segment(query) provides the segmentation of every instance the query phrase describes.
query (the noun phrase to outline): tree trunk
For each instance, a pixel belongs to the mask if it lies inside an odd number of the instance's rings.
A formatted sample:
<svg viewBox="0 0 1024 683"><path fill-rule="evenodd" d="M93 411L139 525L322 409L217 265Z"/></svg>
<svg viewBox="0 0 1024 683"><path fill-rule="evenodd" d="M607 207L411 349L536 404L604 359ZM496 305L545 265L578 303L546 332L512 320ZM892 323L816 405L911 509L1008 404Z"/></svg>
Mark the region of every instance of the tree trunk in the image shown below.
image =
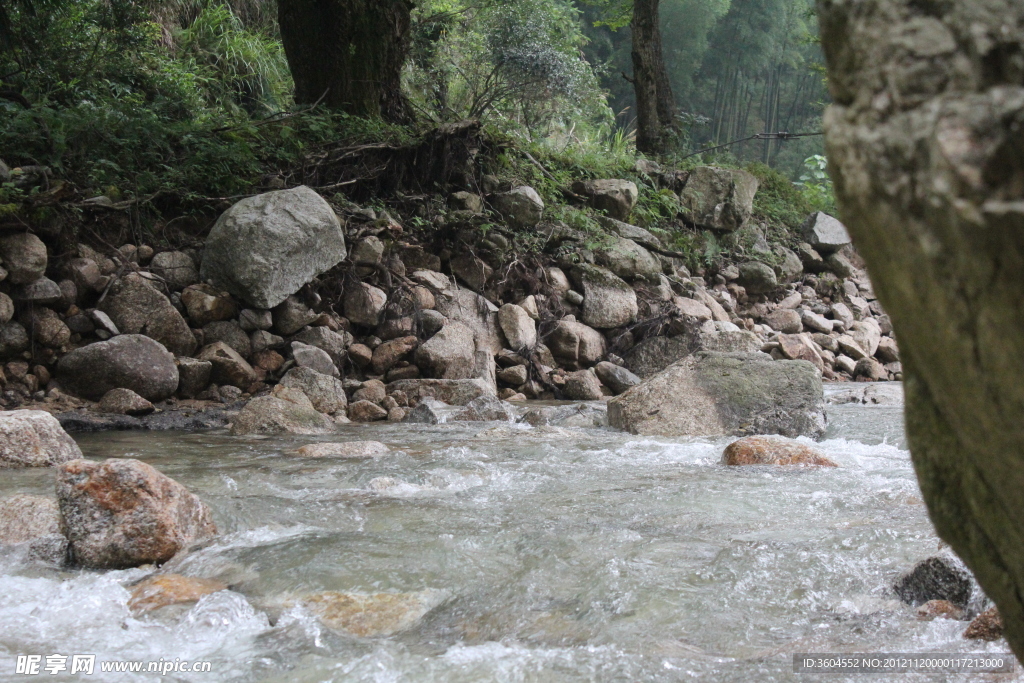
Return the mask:
<svg viewBox="0 0 1024 683"><path fill-rule="evenodd" d="M676 106L663 56L659 14L659 0L635 0L631 25L632 40L633 81L637 103L637 149L643 153L659 154L667 151L673 133L677 131Z"/></svg>
<svg viewBox="0 0 1024 683"><path fill-rule="evenodd" d="M412 0L278 0L278 14L282 40L295 85L295 101L301 105L322 101L327 107L358 116L381 117L396 122L410 119L410 108L401 91L400 75L408 50Z"/></svg>
<svg viewBox="0 0 1024 683"><path fill-rule="evenodd" d="M834 103L826 115L828 155L841 211L859 250L866 258L877 293L889 313L901 345L907 398L907 430L913 460L930 515L938 532L967 563L1002 615L1006 636L1018 659L1024 659L1024 381L1024 213L1024 94L1019 57L1024 51L1022 34L1004 27L1024 25L1024 5L1018 0L938 3L915 0L818 0L822 37Z"/></svg>

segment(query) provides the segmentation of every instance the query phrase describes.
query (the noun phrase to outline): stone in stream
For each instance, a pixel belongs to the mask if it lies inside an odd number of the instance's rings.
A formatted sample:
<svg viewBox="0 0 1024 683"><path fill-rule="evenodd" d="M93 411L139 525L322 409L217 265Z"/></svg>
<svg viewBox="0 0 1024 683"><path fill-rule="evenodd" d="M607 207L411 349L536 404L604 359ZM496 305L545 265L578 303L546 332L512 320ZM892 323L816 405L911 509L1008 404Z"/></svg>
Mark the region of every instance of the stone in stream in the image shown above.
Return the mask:
<svg viewBox="0 0 1024 683"><path fill-rule="evenodd" d="M946 600L961 608L965 608L970 600L974 587L973 579L969 572L959 563L948 558L936 556L919 562L913 569L899 578L893 585L893 589L902 601L913 606L917 606L932 600Z"/></svg>
<svg viewBox="0 0 1024 683"><path fill-rule="evenodd" d="M600 400L603 395L601 389L601 383L596 374L592 371L588 369L568 373L563 390L566 397L572 400L581 400L585 401Z"/></svg>
<svg viewBox="0 0 1024 683"><path fill-rule="evenodd" d="M518 415L513 406L506 402L490 395L483 395L470 402L463 411L459 412L451 418L458 421L495 421L514 422L518 419Z"/></svg>
<svg viewBox="0 0 1024 683"><path fill-rule="evenodd" d="M380 593L374 594L326 592L304 596L298 602L318 617L323 624L329 628L362 638L390 636L412 628L428 613L442 603L446 597L445 592L428 590L414 593Z"/></svg>
<svg viewBox="0 0 1024 683"><path fill-rule="evenodd" d="M354 422L372 422L386 420L388 416L388 411L375 403L367 400L356 400L348 406L348 418Z"/></svg>
<svg viewBox="0 0 1024 683"><path fill-rule="evenodd" d="M345 259L347 254L343 229L331 206L319 195L308 187L302 186L293 189L270 192L241 200L222 214L207 237L200 273L203 280L212 279L216 285L222 287L255 308L268 309L275 307L310 281Z"/></svg>
<svg viewBox="0 0 1024 683"><path fill-rule="evenodd" d="M821 376L812 364L802 361L773 361L768 355L700 352L686 358L608 402L609 425L637 434L671 436L713 436L759 434L779 434L791 437L803 435L818 438L824 434L826 420Z"/></svg>
<svg viewBox="0 0 1024 683"><path fill-rule="evenodd" d="M183 486L143 462L132 459L109 459L101 463L80 459L63 464L57 471L56 489L63 533L68 538L71 563L81 567L101 569L120 569L152 563L162 563L193 544L213 537L217 532L210 509Z"/></svg>
<svg viewBox="0 0 1024 683"><path fill-rule="evenodd" d="M420 400L417 406L407 412L403 421L408 423L437 424L443 423L446 419L446 413L445 409L448 408L448 404L432 398L428 397Z"/></svg>
<svg viewBox="0 0 1024 683"><path fill-rule="evenodd" d="M603 427L608 426L608 413L605 404L588 403L584 404L549 406L530 408L519 421L535 427L576 427L580 428Z"/></svg>
<svg viewBox="0 0 1024 683"><path fill-rule="evenodd" d="M54 499L30 495L20 494L0 501L0 547L8 554L24 549L28 558L53 564L62 565L66 560L68 543L60 528L60 516L57 504Z"/></svg>
<svg viewBox="0 0 1024 683"><path fill-rule="evenodd" d="M930 600L917 608L915 614L918 619L928 621L936 619L947 619L960 620L964 618L965 612L962 608L958 607L947 600Z"/></svg>
<svg viewBox="0 0 1024 683"><path fill-rule="evenodd" d="M272 395L255 397L242 409L234 419L231 428L231 435L277 435L284 434L307 435L318 435L334 433L336 429L335 423L327 416L317 411L308 397L301 390L279 385L274 388Z"/></svg>
<svg viewBox="0 0 1024 683"><path fill-rule="evenodd" d="M204 596L227 589L227 585L219 581L173 574L160 574L146 578L133 586L127 605L133 615L138 615L171 605L196 602Z"/></svg>
<svg viewBox="0 0 1024 683"><path fill-rule="evenodd" d="M600 381L612 391L616 395L623 393L629 389L640 384L642 380L636 375L624 367L612 363L607 361L602 361L595 366L594 369Z"/></svg>
<svg viewBox="0 0 1024 683"><path fill-rule="evenodd" d="M347 399L343 384L340 380L332 376L326 375L309 368L295 367L288 371L280 381L282 386L301 390L309 399L313 406L318 412L333 415L337 413L344 413L347 407Z"/></svg>
<svg viewBox="0 0 1024 683"><path fill-rule="evenodd" d="M95 408L99 412L124 415L138 416L150 414L155 410L153 404L129 389L123 388L117 388L109 391L100 400Z"/></svg>
<svg viewBox="0 0 1024 683"><path fill-rule="evenodd" d="M795 440L774 436L752 436L740 439L729 445L723 452L722 464L730 466L761 465L795 465L825 467L837 467L838 465L817 449Z"/></svg>
<svg viewBox="0 0 1024 683"><path fill-rule="evenodd" d="M992 641L998 640L1004 636L1004 624L997 607L993 607L978 615L969 625L962 636L966 639Z"/></svg>
<svg viewBox="0 0 1024 683"><path fill-rule="evenodd" d="M62 357L57 366L57 376L63 389L74 395L91 400L98 400L110 390L116 388L128 388L147 400L157 402L171 397L178 387L179 376L173 355L160 343L143 335L129 334L115 337L110 340L87 345L71 352Z"/></svg>
<svg viewBox="0 0 1024 683"><path fill-rule="evenodd" d="M55 417L45 411L21 410L0 412L0 468L33 467L49 467L84 457L77 444L64 430Z"/></svg>
<svg viewBox="0 0 1024 683"><path fill-rule="evenodd" d="M313 458L333 457L355 459L366 459L379 457L387 454L391 451L385 444L375 441L354 441L342 443L321 443L311 444L301 447L297 452L299 456Z"/></svg>
<svg viewBox="0 0 1024 683"><path fill-rule="evenodd" d="M436 399L450 405L465 406L478 397L495 393L485 380L477 378L461 380L427 379L415 379L394 381L387 385L387 393L391 394L400 391L407 395L410 400L421 400L428 397Z"/></svg>

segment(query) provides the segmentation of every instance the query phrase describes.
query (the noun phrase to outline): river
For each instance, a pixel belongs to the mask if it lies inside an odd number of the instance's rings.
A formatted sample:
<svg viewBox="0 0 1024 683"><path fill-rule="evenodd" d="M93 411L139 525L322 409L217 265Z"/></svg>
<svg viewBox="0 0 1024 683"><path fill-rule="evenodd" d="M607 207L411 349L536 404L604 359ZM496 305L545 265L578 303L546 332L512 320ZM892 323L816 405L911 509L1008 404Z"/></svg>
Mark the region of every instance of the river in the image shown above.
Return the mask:
<svg viewBox="0 0 1024 683"><path fill-rule="evenodd" d="M886 677L794 674L793 652L1006 652L1006 644L963 641L965 622L916 620L913 608L898 603L889 588L896 575L939 549L906 450L900 407L830 406L830 431L819 447L842 467L816 470L723 467L718 461L728 440L641 438L613 431L484 423L346 426L343 438L382 440L393 452L370 462L297 458L293 450L318 438L240 438L221 433L103 433L77 437L87 458L137 457L186 485L211 506L222 533L218 539L172 565L177 573L223 580L232 587L192 605L134 618L127 609L128 585L152 571L146 568L112 572L60 571L26 564L15 557L0 558L0 680L223 681L468 681L866 681ZM322 591L418 593L436 607L408 630L381 638L353 638L325 627L293 598ZM96 654L99 660L198 660L211 662L212 674L12 675L16 653ZM53 495L51 470L5 470L0 496L21 492ZM899 675L897 680L974 680L969 676Z"/></svg>

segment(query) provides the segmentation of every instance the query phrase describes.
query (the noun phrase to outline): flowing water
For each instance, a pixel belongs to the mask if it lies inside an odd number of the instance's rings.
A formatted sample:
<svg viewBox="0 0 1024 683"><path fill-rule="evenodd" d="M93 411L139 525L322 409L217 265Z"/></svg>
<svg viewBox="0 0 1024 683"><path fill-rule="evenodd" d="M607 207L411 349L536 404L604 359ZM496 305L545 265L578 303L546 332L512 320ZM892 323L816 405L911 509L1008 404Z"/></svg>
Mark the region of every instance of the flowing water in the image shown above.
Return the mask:
<svg viewBox="0 0 1024 683"><path fill-rule="evenodd" d="M793 652L1006 652L1006 644L963 641L964 621L920 621L888 589L897 574L939 549L907 453L899 407L832 406L828 436L819 446L842 467L816 470L723 467L718 460L729 439L713 441L638 437L607 430L479 424L346 426L345 438L383 440L394 452L371 462L297 458L293 450L315 438L233 438L222 432L194 434L106 433L78 438L87 458L136 457L188 486L212 507L222 535L174 565L176 573L224 580L231 588L192 605L133 617L127 608L128 586L151 571L144 568L115 572L57 571L0 557L0 680L73 680L67 675L14 676L16 653L96 654L99 660L201 660L211 662L212 674L95 674L78 680L283 681L737 681L886 680L886 676L818 676L793 673ZM413 627L389 637L358 638L327 628L293 599L322 592L425 592L436 607ZM4 471L0 494L52 492L52 471ZM896 680L977 680L968 676L902 674Z"/></svg>

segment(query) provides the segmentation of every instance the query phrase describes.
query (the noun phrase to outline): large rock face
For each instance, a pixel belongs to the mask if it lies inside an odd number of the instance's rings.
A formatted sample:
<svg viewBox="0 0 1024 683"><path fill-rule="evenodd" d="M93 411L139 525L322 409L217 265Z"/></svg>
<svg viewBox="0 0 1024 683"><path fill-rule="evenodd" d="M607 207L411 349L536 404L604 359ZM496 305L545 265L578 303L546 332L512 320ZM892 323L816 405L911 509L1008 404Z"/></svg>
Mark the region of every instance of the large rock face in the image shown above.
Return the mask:
<svg viewBox="0 0 1024 683"><path fill-rule="evenodd" d="M62 529L69 541L71 561L78 566L103 569L116 569L166 561L192 544L214 536L217 532L210 510L200 500L181 485L145 463L132 459L110 459L100 463L79 459L62 465L58 471L56 486Z"/></svg>
<svg viewBox="0 0 1024 683"><path fill-rule="evenodd" d="M57 465L82 457L81 451L74 440L67 434L56 419L50 414L44 411L22 410L0 412L0 468L13 467L45 467Z"/></svg>
<svg viewBox="0 0 1024 683"><path fill-rule="evenodd" d="M104 342L95 343L75 350L61 358L57 366L57 376L62 387L72 394L92 400L98 400L113 388L127 388L153 403L173 396L179 382L179 373L173 355L158 342L143 335L122 335Z"/></svg>
<svg viewBox="0 0 1024 683"><path fill-rule="evenodd" d="M700 227L716 230L730 232L737 230L747 222L753 210L753 202L759 183L755 176L745 171L712 167L698 167L691 172L684 189L680 194L684 212L693 223Z"/></svg>
<svg viewBox="0 0 1024 683"><path fill-rule="evenodd" d="M1014 1L923 3L912 0L821 0L819 12L833 104L825 118L831 173L845 224L869 268L874 289L890 317L899 341L905 379L908 441L922 491L938 533L964 559L1005 620L1007 640L1019 658L1024 658L1024 510L1019 502L1024 480L1020 449L1024 439L1024 317L1019 313L1024 296L1024 204L1020 202L1024 176L1019 150L1024 140L1020 55L1024 50L1024 4Z"/></svg>
<svg viewBox="0 0 1024 683"><path fill-rule="evenodd" d="M105 300L99 305L99 309L108 315L122 334L142 334L159 342L175 355L188 356L193 352L197 343L186 321L166 297L138 274L132 273L118 280L111 287Z"/></svg>
<svg viewBox="0 0 1024 683"><path fill-rule="evenodd" d="M735 354L702 352L688 357L610 401L608 407L610 425L636 434L674 436L708 436L766 434L779 434L791 437L802 435L817 437L823 435L826 423L822 382L819 374L812 365L803 361L775 361L763 354Z"/></svg>
<svg viewBox="0 0 1024 683"><path fill-rule="evenodd" d="M344 233L334 212L324 199L306 186L272 192L241 200L221 215L207 239L200 272L203 280L212 279L214 283L255 307L267 309L278 305L318 275L330 269L346 257Z"/></svg>

